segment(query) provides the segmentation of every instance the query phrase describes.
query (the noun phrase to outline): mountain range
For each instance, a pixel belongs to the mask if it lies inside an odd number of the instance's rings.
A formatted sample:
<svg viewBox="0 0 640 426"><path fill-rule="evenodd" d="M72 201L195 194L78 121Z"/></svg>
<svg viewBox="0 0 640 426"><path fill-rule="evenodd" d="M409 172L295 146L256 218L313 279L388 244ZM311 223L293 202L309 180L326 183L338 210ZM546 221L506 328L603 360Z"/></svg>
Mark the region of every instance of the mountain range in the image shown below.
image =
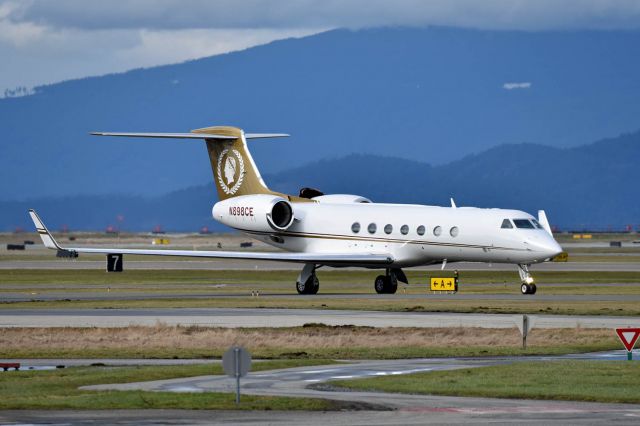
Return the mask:
<svg viewBox="0 0 640 426"><path fill-rule="evenodd" d="M640 203L637 196L637 186L640 181L640 131L572 148L561 148L532 144L515 144L503 145L442 165L431 165L417 161L398 158L359 154L317 161L276 173L264 174L265 182L274 190L295 194L304 186L314 187L327 193L350 193L365 196L377 202L392 202L449 205L449 198L453 196L458 206L497 207L522 209L535 215L538 209L545 209L552 223L562 229L605 228L610 225L619 229L628 224L640 229ZM26 213L27 208L36 208L53 230L67 225L73 229L98 230L110 225L119 226L125 230L150 230L158 224L171 231L195 231L204 225L213 230L227 229L213 221L210 212L216 197L211 176L207 183L156 197L111 195L36 198L26 201L0 202L0 230L10 230L17 226L32 229ZM125 216L122 224L115 221L118 215Z"/></svg>
<svg viewBox="0 0 640 426"><path fill-rule="evenodd" d="M127 214L132 227L143 227L156 220L181 229L188 222L170 222L167 216L175 200L190 199L191 188L211 179L206 150L201 142L109 139L88 136L89 131L182 131L217 124L237 125L251 132L290 132L291 139L253 142L251 148L257 162L275 185L290 186L305 179L322 189L361 193L382 200L445 202L451 194L464 203L522 206L528 208L563 206L555 217L564 223L591 221L616 223L635 211L617 203L629 195L630 187L639 181L629 180L628 157L619 159L611 141L580 148L580 144L640 128L640 31L574 31L540 32L494 31L431 27L335 30L303 38L283 40L237 52L182 63L36 87L28 96L0 99L0 202L49 198L48 205L86 199L88 207L101 206L101 214L94 209L75 212L67 220L81 227L102 226L107 216L124 207L111 207L114 200L139 207ZM593 204L593 213L571 211L570 204L599 198L589 191L605 191L614 203ZM207 209L199 209L192 223L205 221L213 201L210 189L201 189ZM18 218L4 219L1 225L6 228L22 223ZM605 158L616 158L613 164L602 164ZM150 210L158 217L146 218Z"/></svg>

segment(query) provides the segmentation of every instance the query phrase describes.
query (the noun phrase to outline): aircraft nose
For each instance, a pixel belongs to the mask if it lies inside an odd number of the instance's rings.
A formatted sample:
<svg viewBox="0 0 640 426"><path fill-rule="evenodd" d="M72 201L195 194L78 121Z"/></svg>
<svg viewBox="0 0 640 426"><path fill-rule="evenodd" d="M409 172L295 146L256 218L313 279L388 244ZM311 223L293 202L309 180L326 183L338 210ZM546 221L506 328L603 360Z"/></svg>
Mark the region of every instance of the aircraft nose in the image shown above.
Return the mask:
<svg viewBox="0 0 640 426"><path fill-rule="evenodd" d="M546 238L542 238L530 239L527 243L531 245L533 250L541 255L541 258L547 259L552 258L563 252L562 247L557 243L553 237L550 236Z"/></svg>
<svg viewBox="0 0 640 426"><path fill-rule="evenodd" d="M552 258L558 255L563 252L562 247L551 237L543 241L539 242L538 244L540 251L544 253L545 257Z"/></svg>

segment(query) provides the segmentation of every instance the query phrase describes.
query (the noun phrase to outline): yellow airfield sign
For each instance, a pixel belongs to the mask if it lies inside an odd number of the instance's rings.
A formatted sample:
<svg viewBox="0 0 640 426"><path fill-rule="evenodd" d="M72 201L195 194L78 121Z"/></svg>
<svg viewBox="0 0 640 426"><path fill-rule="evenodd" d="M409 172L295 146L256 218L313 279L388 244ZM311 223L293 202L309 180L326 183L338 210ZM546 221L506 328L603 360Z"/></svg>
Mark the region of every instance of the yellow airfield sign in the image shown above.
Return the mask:
<svg viewBox="0 0 640 426"><path fill-rule="evenodd" d="M552 259L553 262L568 262L568 253L563 251Z"/></svg>
<svg viewBox="0 0 640 426"><path fill-rule="evenodd" d="M430 291L448 291L457 292L457 286L456 279L452 277L431 277L430 280Z"/></svg>

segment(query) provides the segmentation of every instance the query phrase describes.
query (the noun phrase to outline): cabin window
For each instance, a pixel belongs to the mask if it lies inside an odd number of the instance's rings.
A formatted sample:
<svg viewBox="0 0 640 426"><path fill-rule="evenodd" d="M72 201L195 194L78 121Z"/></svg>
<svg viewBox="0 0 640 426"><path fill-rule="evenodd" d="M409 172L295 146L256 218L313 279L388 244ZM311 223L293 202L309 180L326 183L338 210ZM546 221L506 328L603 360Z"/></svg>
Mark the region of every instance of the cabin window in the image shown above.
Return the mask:
<svg viewBox="0 0 640 426"><path fill-rule="evenodd" d="M540 229L544 229L540 223L535 219L531 219L531 221L534 225L536 228Z"/></svg>
<svg viewBox="0 0 640 426"><path fill-rule="evenodd" d="M393 230L393 226L391 224L387 224L384 228L384 232L387 234L391 234L391 233Z"/></svg>
<svg viewBox="0 0 640 426"><path fill-rule="evenodd" d="M361 227L359 222L356 222L352 224L351 229L353 233L359 233Z"/></svg>
<svg viewBox="0 0 640 426"><path fill-rule="evenodd" d="M374 223L370 223L368 226L368 231L370 234L374 234L375 233L377 229L377 225Z"/></svg>
<svg viewBox="0 0 640 426"><path fill-rule="evenodd" d="M423 236L425 232L425 226L421 225L419 226L418 226L416 231L418 235Z"/></svg>
<svg viewBox="0 0 640 426"><path fill-rule="evenodd" d="M459 233L459 228L456 226L455 226L450 229L450 235L453 237L457 237Z"/></svg>
<svg viewBox="0 0 640 426"><path fill-rule="evenodd" d="M433 230L433 234L436 236L440 236L442 232L442 230L441 226L436 226Z"/></svg>
<svg viewBox="0 0 640 426"><path fill-rule="evenodd" d="M407 235L409 231L409 229L408 225L404 224L406 225L402 225L401 229L400 227L400 231L403 235Z"/></svg>
<svg viewBox="0 0 640 426"><path fill-rule="evenodd" d="M515 223L516 228L523 229L535 229L534 225L527 219L513 219L514 225Z"/></svg>
<svg viewBox="0 0 640 426"><path fill-rule="evenodd" d="M501 226L501 229L512 229L513 227L512 223L511 222L509 219L504 219Z"/></svg>

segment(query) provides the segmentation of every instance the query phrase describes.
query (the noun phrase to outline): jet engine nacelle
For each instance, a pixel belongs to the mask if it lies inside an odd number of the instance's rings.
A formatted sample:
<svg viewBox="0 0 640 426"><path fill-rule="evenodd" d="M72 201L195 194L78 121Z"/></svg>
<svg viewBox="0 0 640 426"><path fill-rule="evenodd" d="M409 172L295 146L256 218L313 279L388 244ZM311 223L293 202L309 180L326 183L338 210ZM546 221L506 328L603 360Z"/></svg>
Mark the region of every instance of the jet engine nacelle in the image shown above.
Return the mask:
<svg viewBox="0 0 640 426"><path fill-rule="evenodd" d="M293 208L288 200L278 196L263 194L240 196L234 197L218 202L213 206L212 213L214 219L228 226L242 230L263 232L280 231L288 229L292 224L294 220Z"/></svg>

